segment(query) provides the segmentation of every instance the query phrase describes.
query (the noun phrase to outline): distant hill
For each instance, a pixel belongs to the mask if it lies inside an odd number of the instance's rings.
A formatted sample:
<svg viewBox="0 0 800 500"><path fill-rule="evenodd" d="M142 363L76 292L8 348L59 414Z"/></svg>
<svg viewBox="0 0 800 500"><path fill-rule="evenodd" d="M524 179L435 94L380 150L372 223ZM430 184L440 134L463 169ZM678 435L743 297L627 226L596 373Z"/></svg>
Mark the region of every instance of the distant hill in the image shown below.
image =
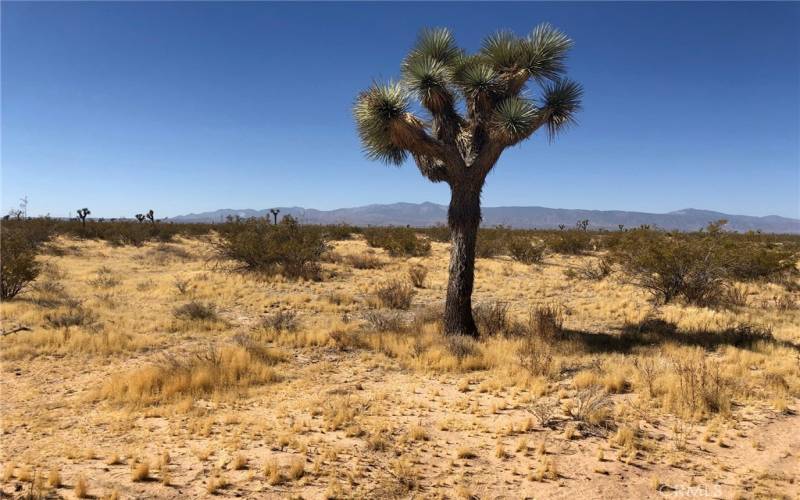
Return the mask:
<svg viewBox="0 0 800 500"><path fill-rule="evenodd" d="M579 220L589 219L591 228L617 229L620 223L629 228L645 224L665 229L689 231L705 227L709 222L721 219L728 219L727 229L743 232L750 230L777 233L800 233L800 220L771 215L762 217L728 214L706 210L688 209L662 214L638 212L521 207L482 207L483 226L507 225L517 228L554 228L561 224L571 227ZM427 202L419 204L408 203L380 204L324 211L299 207L280 207L280 217L289 214L305 223L326 224L346 223L353 225L408 225L420 227L446 223L447 206ZM242 218L271 216L268 209L261 210L247 209L221 209L216 211L178 216L168 219L177 222L222 222L229 216L238 216Z"/></svg>

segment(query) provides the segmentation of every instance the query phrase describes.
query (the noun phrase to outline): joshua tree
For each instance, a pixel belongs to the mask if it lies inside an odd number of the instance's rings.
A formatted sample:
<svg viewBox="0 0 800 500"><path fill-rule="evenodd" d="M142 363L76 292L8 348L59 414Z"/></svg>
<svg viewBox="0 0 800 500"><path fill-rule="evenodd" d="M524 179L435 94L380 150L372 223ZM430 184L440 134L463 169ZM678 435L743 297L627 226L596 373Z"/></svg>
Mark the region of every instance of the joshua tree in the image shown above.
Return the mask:
<svg viewBox="0 0 800 500"><path fill-rule="evenodd" d="M142 223L146 218L145 214L137 213L135 216L139 223Z"/></svg>
<svg viewBox="0 0 800 500"><path fill-rule="evenodd" d="M623 231L624 229L624 224L618 224L618 227L620 231Z"/></svg>
<svg viewBox="0 0 800 500"><path fill-rule="evenodd" d="M580 105L582 86L563 78L566 56L573 43L567 36L548 24L537 26L527 37L519 37L509 32L500 32L485 39L481 48L476 54L468 54L458 47L448 29L424 30L402 64L402 79L400 83L375 84L358 95L353 111L359 135L368 158L400 166L410 154L424 177L431 181L449 183L451 193L447 220L452 242L444 323L446 333L478 336L471 308L477 231L481 220L480 197L485 180L505 149L520 143L543 127L551 139L563 128L573 122ZM411 98L417 99L429 116L425 121L411 112ZM530 98L526 88L528 82L534 82L541 91L540 99Z"/></svg>
<svg viewBox="0 0 800 500"><path fill-rule="evenodd" d="M87 216L91 214L90 210L87 208L82 208L77 210L78 217L81 221L82 223L82 227L85 228L85 223Z"/></svg>
<svg viewBox="0 0 800 500"><path fill-rule="evenodd" d="M578 228L586 232L589 224L589 220L587 219L583 219L585 220L581 220L576 223L577 228Z"/></svg>
<svg viewBox="0 0 800 500"><path fill-rule="evenodd" d="M565 228L566 227L565 224L559 224L558 226L559 230L563 231Z"/></svg>
<svg viewBox="0 0 800 500"><path fill-rule="evenodd" d="M154 224L155 222L154 216L154 212L151 208L146 215L145 213L145 217L149 220Z"/></svg>
<svg viewBox="0 0 800 500"><path fill-rule="evenodd" d="M276 208L274 208L269 211L272 213L274 220L274 224L277 224L277 217L280 212L280 210Z"/></svg>

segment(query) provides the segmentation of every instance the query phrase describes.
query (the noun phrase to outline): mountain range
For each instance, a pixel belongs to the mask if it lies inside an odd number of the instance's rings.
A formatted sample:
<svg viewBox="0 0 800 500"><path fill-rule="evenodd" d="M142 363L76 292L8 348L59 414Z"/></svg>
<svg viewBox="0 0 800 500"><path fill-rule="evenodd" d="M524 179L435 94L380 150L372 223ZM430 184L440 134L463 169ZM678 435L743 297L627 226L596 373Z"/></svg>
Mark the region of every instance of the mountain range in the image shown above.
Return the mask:
<svg viewBox="0 0 800 500"><path fill-rule="evenodd" d="M517 228L555 228L562 224L572 228L578 220L590 220L590 228L617 229L621 224L629 228L644 224L669 230L691 231L703 228L710 222L722 219L728 220L727 229L742 232L751 230L774 233L800 233L800 220L772 215L760 217L728 214L707 210L687 209L661 214L640 212L567 209L559 209L531 206L482 207L483 225L489 227L501 224ZM325 210L297 207L277 207L280 211L279 217L289 214L304 223L315 224L338 224L386 226L390 225L422 227L446 223L447 206L426 202L418 204L410 203L376 204L357 207ZM270 209L221 209L215 211L177 216L168 219L175 222L223 222L228 216L246 218L271 216Z"/></svg>

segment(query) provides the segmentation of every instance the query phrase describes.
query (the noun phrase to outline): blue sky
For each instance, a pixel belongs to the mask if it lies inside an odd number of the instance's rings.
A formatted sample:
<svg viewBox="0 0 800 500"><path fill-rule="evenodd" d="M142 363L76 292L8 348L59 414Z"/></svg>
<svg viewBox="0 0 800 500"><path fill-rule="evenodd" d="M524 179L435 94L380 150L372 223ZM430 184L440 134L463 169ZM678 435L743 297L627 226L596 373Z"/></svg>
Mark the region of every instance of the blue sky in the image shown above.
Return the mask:
<svg viewBox="0 0 800 500"><path fill-rule="evenodd" d="M569 34L577 43L569 60L569 76L585 86L584 107L577 126L552 143L539 136L504 153L484 188L483 205L536 205L563 208L615 209L663 212L692 207L755 215L800 216L800 3L496 3L486 4L374 3L2 3L2 211L12 208L23 194L29 197L29 213L62 216L86 205L98 216L127 216L152 208L160 217L223 208L262 208L295 205L325 209L395 201L447 203L448 186L426 182L409 162L400 169L368 161L362 155L350 111L355 95L373 80L397 77L399 63L423 26L448 26L463 47L475 51L484 36L504 27L522 34L547 20Z"/></svg>

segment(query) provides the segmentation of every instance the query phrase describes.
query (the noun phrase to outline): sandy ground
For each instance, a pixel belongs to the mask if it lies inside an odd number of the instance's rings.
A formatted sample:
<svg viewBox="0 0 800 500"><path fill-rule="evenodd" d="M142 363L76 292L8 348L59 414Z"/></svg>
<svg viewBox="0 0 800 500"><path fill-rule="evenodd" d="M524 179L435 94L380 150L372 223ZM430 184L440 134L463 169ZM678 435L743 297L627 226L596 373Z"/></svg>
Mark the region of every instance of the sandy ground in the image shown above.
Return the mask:
<svg viewBox="0 0 800 500"><path fill-rule="evenodd" d="M355 331L375 286L393 276L402 280L409 265L422 264L430 270L425 288L417 290L412 309L441 302L446 276L447 245L435 244L432 257L393 260L359 240L336 243L338 255L373 252L387 263L380 269L353 269L345 263L326 264L327 279L319 283L268 280L227 272L209 260L209 244L188 240L173 244L115 248L96 242L59 241L60 254L43 257L50 268L43 279L62 283L64 292L96 316L93 324L54 328L46 316L65 307L37 301L45 292L34 290L2 306L3 328L23 323L34 330L4 336L0 374L2 427L3 495L20 496L31 492L55 498L75 498L80 477L88 487L87 495L99 498L200 498L214 495L265 498L799 498L800 417L797 413L800 358L797 348L741 349L723 345L705 354L725 361L724 368L748 383L733 394L729 412L687 421L642 398L642 382L631 370L621 372L631 380L607 396L613 407L613 426L571 429L567 402L578 396L574 374L598 365L611 374L616 363L627 367L638 352L575 353L563 356L562 369L550 377L530 377L499 363L480 369L439 369L392 350L336 344L329 336L338 330ZM595 257L549 257L542 266L524 266L504 258L479 260L475 303L498 300L509 303L511 316L524 317L531 305L558 301L567 310L566 329L609 334L654 312L645 294L610 277L600 282L565 278L563 272ZM251 335L260 320L278 310L297 310L301 328L263 341L284 359L276 364L274 382L204 394L189 394L161 404L123 404L100 394L111 381L133 377L144 367L190 358L210 345L230 345L238 335ZM791 344L800 341L798 310L778 311L762 306L781 291L774 285L745 284L751 306L737 311L715 311L679 306L664 307L656 312L683 327L719 329L743 320L770 328L777 339ZM175 319L172 310L189 299L213 303L220 319L196 323ZM555 421L545 427L531 410L536 401L552 401ZM778 373L786 388L755 390L773 372ZM618 435L620 427L636 429L635 445L624 445ZM150 466L146 479L134 477L141 463ZM187 282L188 291L181 292L175 282Z"/></svg>

